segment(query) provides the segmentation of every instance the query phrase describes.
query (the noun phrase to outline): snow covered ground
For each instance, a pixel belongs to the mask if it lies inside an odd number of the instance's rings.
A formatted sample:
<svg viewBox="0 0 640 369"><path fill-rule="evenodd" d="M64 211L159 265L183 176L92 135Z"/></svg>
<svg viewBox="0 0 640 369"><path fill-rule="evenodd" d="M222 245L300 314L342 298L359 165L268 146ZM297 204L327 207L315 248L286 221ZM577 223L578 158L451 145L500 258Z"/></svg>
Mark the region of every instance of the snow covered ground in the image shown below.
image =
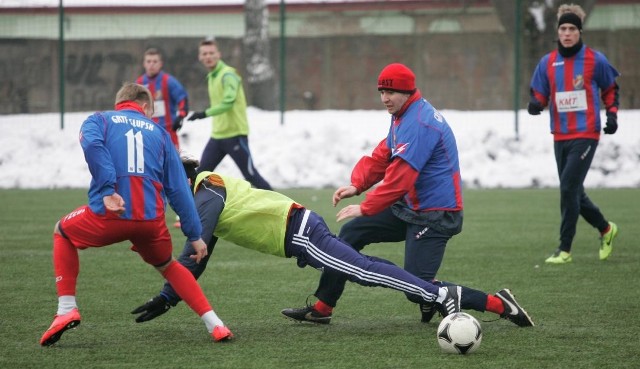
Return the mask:
<svg viewBox="0 0 640 369"><path fill-rule="evenodd" d="M285 114L284 124L280 124L280 113L249 108L248 112L251 129L249 142L257 168L274 188L334 188L348 183L352 167L361 156L370 153L373 148L387 133L390 115L384 110L364 111L290 111ZM443 114L452 127L457 138L463 183L467 188L502 188L557 187L558 183L553 152L553 140L548 128L548 115L530 116L524 110L519 112L519 140L515 140L514 113L509 111L464 111L442 110ZM0 188L88 188L90 177L78 140L79 126L91 112L70 113L65 116L65 129L61 131L59 114L15 115L2 115L0 119ZM619 131L614 135L602 135L591 170L585 183L586 187L640 187L640 110L620 110L619 115ZM199 158L209 136L210 126L209 119L185 123L181 135L182 148ZM216 170L231 175L241 176L234 163L227 157Z"/></svg>

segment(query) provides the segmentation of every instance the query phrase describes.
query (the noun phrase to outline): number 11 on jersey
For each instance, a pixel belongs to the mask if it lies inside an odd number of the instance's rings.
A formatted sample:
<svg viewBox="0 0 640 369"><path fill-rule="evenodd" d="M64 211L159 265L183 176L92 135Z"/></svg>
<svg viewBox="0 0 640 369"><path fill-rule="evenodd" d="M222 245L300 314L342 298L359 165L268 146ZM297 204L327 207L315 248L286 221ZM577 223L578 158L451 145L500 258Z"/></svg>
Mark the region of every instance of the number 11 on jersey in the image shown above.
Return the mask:
<svg viewBox="0 0 640 369"><path fill-rule="evenodd" d="M127 147L128 169L128 173L144 173L144 149L142 132L140 130L135 134L132 129L125 134L127 138Z"/></svg>

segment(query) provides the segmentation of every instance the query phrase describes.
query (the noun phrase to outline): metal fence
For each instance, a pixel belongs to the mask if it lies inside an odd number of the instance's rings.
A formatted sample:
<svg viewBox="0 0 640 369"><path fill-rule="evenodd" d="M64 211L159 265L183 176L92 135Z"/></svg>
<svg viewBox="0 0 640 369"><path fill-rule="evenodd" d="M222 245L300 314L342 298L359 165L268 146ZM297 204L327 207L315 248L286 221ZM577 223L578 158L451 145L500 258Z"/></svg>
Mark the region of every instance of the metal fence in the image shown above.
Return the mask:
<svg viewBox="0 0 640 369"><path fill-rule="evenodd" d="M526 107L529 76L542 53L532 53L532 35L527 33L527 22L533 22L529 2L524 2L513 18L521 35L515 38L492 1L442 1L377 2L377 7L363 5L287 7L285 11L270 5L268 27L271 65L276 72L272 85L260 94L270 94L272 103L264 109L379 109L375 84L378 71L389 62L404 62L416 71L418 86L426 97L441 108L467 110L503 110ZM203 109L208 102L204 77L206 72L197 61L197 44L203 37L215 36L220 45L224 60L246 74L245 14L242 6L212 6L202 7L126 8L0 9L0 100L0 114L12 114L66 111L91 111L111 108L114 93L124 81L132 80L142 73L142 54L147 47L157 47L164 53L165 70L178 78L189 91L192 109ZM640 31L635 24L640 5L622 3L615 7L595 4L591 9L593 27L585 26L585 43L602 51L621 72L621 108L640 108L640 45L637 41ZM249 87L247 93L250 105L257 100L257 92ZM555 47L553 38L542 43L547 52ZM618 19L619 14L629 14L631 19Z"/></svg>

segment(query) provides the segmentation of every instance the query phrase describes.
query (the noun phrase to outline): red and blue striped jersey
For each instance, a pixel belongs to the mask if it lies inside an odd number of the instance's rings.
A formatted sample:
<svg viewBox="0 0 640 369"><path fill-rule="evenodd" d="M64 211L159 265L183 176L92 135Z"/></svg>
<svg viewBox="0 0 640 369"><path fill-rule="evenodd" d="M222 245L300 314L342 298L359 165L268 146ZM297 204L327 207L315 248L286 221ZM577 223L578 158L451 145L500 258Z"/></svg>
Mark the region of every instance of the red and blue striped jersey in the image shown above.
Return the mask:
<svg viewBox="0 0 640 369"><path fill-rule="evenodd" d="M601 108L600 97L607 111L617 112L618 102L616 79L619 75L618 71L609 63L604 54L584 45L576 55L565 58L556 50L549 53L542 58L535 69L530 85L533 97L544 106L549 106L550 120L550 129L556 141L583 138L599 139L601 128L600 112Z"/></svg>
<svg viewBox="0 0 640 369"><path fill-rule="evenodd" d="M178 116L186 116L188 112L188 95L185 89L177 79L169 74L161 71L157 75L153 77L143 74L136 79L136 83L140 84L148 88L154 98L155 104L155 112L153 120L164 127L170 133L173 142L178 148L178 141L177 136L172 130L172 124L174 119Z"/></svg>
<svg viewBox="0 0 640 369"><path fill-rule="evenodd" d="M88 192L90 209L96 214L106 215L103 198L116 192L125 200L125 212L119 218L124 219L144 221L165 217L165 198L180 217L183 231L190 240L197 240L201 235L201 224L193 200L181 160L166 130L155 123L134 107L128 107L122 110L98 112L90 116L83 122L80 132L80 141L92 178Z"/></svg>

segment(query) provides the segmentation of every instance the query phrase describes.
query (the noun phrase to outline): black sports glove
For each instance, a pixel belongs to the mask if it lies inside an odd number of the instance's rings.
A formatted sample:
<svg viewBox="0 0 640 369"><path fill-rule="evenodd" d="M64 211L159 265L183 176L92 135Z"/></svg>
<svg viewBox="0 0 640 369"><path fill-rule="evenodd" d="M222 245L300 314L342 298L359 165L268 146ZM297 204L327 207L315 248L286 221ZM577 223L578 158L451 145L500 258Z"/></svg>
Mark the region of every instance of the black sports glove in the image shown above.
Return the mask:
<svg viewBox="0 0 640 369"><path fill-rule="evenodd" d="M179 116L175 118L172 123L172 130L176 132L177 132L181 129L183 125L183 121L184 117L183 116Z"/></svg>
<svg viewBox="0 0 640 369"><path fill-rule="evenodd" d="M536 100L532 98L528 104L527 110L530 115L539 115L542 111L544 109L542 105Z"/></svg>
<svg viewBox="0 0 640 369"><path fill-rule="evenodd" d="M135 319L137 323L140 323L151 320L167 312L171 307L171 306L163 296L159 295L133 310L130 314L138 314L143 313Z"/></svg>
<svg viewBox="0 0 640 369"><path fill-rule="evenodd" d="M617 120L617 113L611 112L607 112L606 114L607 118L606 122L606 126L603 130L605 134L613 134L617 131L618 127Z"/></svg>
<svg viewBox="0 0 640 369"><path fill-rule="evenodd" d="M194 112L188 119L188 121L194 121L192 120L202 119L206 117L206 113L204 112Z"/></svg>

